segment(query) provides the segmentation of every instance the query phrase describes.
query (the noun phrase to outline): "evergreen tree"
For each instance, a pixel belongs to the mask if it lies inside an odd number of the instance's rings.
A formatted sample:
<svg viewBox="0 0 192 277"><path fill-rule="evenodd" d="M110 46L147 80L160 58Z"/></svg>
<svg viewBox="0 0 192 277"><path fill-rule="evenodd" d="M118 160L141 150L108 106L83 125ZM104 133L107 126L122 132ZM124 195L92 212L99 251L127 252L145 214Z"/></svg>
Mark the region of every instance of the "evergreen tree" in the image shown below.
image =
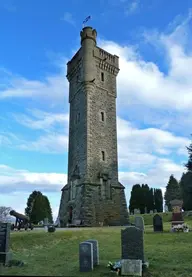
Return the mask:
<svg viewBox="0 0 192 277"><path fill-rule="evenodd" d="M53 223L52 209L51 208L49 200L47 197L48 196L44 196L45 205L46 209L46 217L48 218L49 222L49 223Z"/></svg>
<svg viewBox="0 0 192 277"><path fill-rule="evenodd" d="M188 151L189 156L187 164L185 164L185 168L186 167L188 171L192 171L192 143L188 146L190 147L186 147Z"/></svg>
<svg viewBox="0 0 192 277"><path fill-rule="evenodd" d="M187 211L188 210L192 210L192 142L187 148L189 157L188 160L187 164L185 164L186 169L187 167L187 172L182 175L180 182L181 191L183 202L183 209Z"/></svg>
<svg viewBox="0 0 192 277"><path fill-rule="evenodd" d="M39 191L33 191L29 196L28 200L27 201L27 207L25 209L25 215L29 217L30 219L32 210L34 202L34 201L37 195L41 194L41 192Z"/></svg>
<svg viewBox="0 0 192 277"><path fill-rule="evenodd" d="M168 183L166 187L165 195L164 199L165 197L165 202L167 206L169 211L171 211L171 208L170 201L176 199L181 199L181 195L180 186L178 182L174 177L175 176L171 175Z"/></svg>
<svg viewBox="0 0 192 277"><path fill-rule="evenodd" d="M157 211L158 212L163 212L163 201L162 190L160 189L154 189L154 207Z"/></svg>
<svg viewBox="0 0 192 277"><path fill-rule="evenodd" d="M140 205L140 210L142 214L146 212L145 211L146 208L148 213L148 203L149 191L149 187L146 183L145 185L143 184L142 183L141 191L140 195L141 194L140 198L141 196Z"/></svg>
<svg viewBox="0 0 192 277"><path fill-rule="evenodd" d="M140 192L141 188L139 184L137 184L132 187L132 188L130 200L129 210L132 214L134 211L134 209L140 209Z"/></svg>
<svg viewBox="0 0 192 277"><path fill-rule="evenodd" d="M33 205L31 213L31 217L30 218L32 223L37 224L41 221L43 221L46 216L46 209L44 196L42 194L38 194L35 199Z"/></svg>
<svg viewBox="0 0 192 277"><path fill-rule="evenodd" d="M183 209L186 211L192 210L192 172L188 171L187 173L183 173L183 174L180 181L181 193L183 201Z"/></svg>
<svg viewBox="0 0 192 277"><path fill-rule="evenodd" d="M148 201L147 205L148 211L149 213L152 209L153 212L154 208L154 197L153 188L150 188L148 194L148 200L147 203Z"/></svg>

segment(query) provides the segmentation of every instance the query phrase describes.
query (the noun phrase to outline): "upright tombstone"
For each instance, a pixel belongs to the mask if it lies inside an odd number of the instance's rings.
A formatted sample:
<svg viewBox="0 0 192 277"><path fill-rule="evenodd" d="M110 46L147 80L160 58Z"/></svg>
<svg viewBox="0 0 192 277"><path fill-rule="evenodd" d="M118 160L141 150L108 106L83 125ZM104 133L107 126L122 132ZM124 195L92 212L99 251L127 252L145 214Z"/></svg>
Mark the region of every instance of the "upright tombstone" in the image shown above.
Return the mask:
<svg viewBox="0 0 192 277"><path fill-rule="evenodd" d="M182 212L182 208L183 202L184 201L176 199L171 201L170 202L172 209L172 216L171 223L172 221L172 226L182 224L184 223Z"/></svg>
<svg viewBox="0 0 192 277"><path fill-rule="evenodd" d="M46 226L50 223L49 222L48 218L44 218L43 222L45 227Z"/></svg>
<svg viewBox="0 0 192 277"><path fill-rule="evenodd" d="M86 242L79 243L79 262L80 272L89 272L93 270L93 243L84 241Z"/></svg>
<svg viewBox="0 0 192 277"><path fill-rule="evenodd" d="M86 242L89 242L93 244L93 266L95 266L99 265L99 247L98 242L97 240L89 239L90 240L86 240Z"/></svg>
<svg viewBox="0 0 192 277"><path fill-rule="evenodd" d="M12 254L13 253L9 252L10 233L11 228L11 224L7 223L0 223L0 264L6 265L11 260Z"/></svg>
<svg viewBox="0 0 192 277"><path fill-rule="evenodd" d="M155 216L154 214L153 221L153 226L154 232L163 232L163 221L161 216L157 214Z"/></svg>
<svg viewBox="0 0 192 277"><path fill-rule="evenodd" d="M143 230L140 229L134 226L130 226L123 230L121 230L121 250L122 252L121 257L122 259L126 259L141 260L144 264L144 245Z"/></svg>
<svg viewBox="0 0 192 277"><path fill-rule="evenodd" d="M140 210L138 209L134 209L134 214L140 214Z"/></svg>
<svg viewBox="0 0 192 277"><path fill-rule="evenodd" d="M136 215L135 220L134 224L135 222L135 227L136 227L144 231L144 220L142 216L137 216Z"/></svg>

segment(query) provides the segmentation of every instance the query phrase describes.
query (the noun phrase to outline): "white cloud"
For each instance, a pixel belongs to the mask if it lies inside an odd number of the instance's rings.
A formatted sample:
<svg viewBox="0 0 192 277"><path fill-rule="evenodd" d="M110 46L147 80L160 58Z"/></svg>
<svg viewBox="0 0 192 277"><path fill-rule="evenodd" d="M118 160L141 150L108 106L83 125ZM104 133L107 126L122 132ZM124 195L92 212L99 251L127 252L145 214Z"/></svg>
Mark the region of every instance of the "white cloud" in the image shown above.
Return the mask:
<svg viewBox="0 0 192 277"><path fill-rule="evenodd" d="M67 152L68 144L68 137L67 135L55 134L48 134L50 135L45 135L40 137L35 141L25 141L21 142L18 146L21 150L32 151L45 153L54 154L63 154L66 150Z"/></svg>
<svg viewBox="0 0 192 277"><path fill-rule="evenodd" d="M125 10L125 14L128 15L130 15L136 13L138 11L140 2L139 0L135 0L131 2ZM122 1L120 2L124 2L126 1Z"/></svg>
<svg viewBox="0 0 192 277"><path fill-rule="evenodd" d="M142 172L142 163L140 168L141 172L137 172L131 171L127 172L119 172L119 177L120 181L125 187L125 191L127 200L127 204L129 205L130 193L131 189L134 184L147 184L150 186L148 187L157 188L161 188L163 193L165 192L165 186L167 185L170 175L173 174L178 181L179 181L184 171L184 167L175 163L169 159L157 158L155 162L156 163L153 163L149 164L149 169L146 174Z"/></svg>
<svg viewBox="0 0 192 277"><path fill-rule="evenodd" d="M0 190L1 194L4 193L15 192L19 193L19 191L25 192L29 192L34 190L38 190L48 192L59 192L66 183L67 181L67 175L65 174L53 173L45 173L31 172L27 170L17 169L12 168L6 165L0 164Z"/></svg>
<svg viewBox="0 0 192 277"><path fill-rule="evenodd" d="M30 136L34 139L28 139L29 136L25 136L25 131L22 135L20 134L14 134L10 132L6 132L6 128L0 132L0 146L7 146L13 148L17 148L21 150L32 151L36 152L58 154L63 154L66 150L67 152L68 144L69 115L67 114L55 113L47 112L36 109L33 110L27 110L28 115L23 113L13 114L12 113L11 121L13 117L16 121L16 122L34 131L34 135ZM36 134L34 130L39 130L41 132Z"/></svg>
<svg viewBox="0 0 192 277"><path fill-rule="evenodd" d="M46 131L46 132L52 130L50 129L56 125L54 124L59 124L68 128L69 119L69 115L67 114L55 113L47 112L35 109L33 110L28 110L28 112L30 115L25 114L21 114L17 113L18 114L13 114L14 119L20 124L32 129L38 129Z"/></svg>
<svg viewBox="0 0 192 277"><path fill-rule="evenodd" d="M163 155L167 156L171 154L178 155L187 155L186 146L188 146L190 142L186 137L175 136L170 132L154 128L147 128L139 129L135 127L129 122L118 117L117 122L118 148L119 162L120 166L127 166L129 169L137 167L140 165L149 167L153 165L156 160L157 160L159 155Z"/></svg>
<svg viewBox="0 0 192 277"><path fill-rule="evenodd" d="M72 14L69 12L65 12L63 18L62 16L61 20L65 21L70 24L74 26L75 26L75 21Z"/></svg>
<svg viewBox="0 0 192 277"><path fill-rule="evenodd" d="M0 100L7 98L23 98L38 99L45 103L43 104L49 103L53 106L56 104L62 103L68 99L68 82L66 78L66 59L62 68L59 64L58 66L61 71L58 74L47 76L41 81L37 80L30 80L25 78L21 76L14 76L10 72L2 71L3 76L1 76L2 83L2 87L0 87Z"/></svg>

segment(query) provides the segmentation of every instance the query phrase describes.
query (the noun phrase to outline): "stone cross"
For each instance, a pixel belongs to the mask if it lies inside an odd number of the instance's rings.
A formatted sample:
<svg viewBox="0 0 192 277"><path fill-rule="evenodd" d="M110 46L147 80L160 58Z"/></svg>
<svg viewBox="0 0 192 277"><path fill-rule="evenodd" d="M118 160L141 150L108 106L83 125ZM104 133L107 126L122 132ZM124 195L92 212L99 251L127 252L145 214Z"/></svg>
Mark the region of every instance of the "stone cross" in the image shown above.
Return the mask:
<svg viewBox="0 0 192 277"><path fill-rule="evenodd" d="M93 243L84 241L86 242L79 243L79 262L80 272L88 272L93 270Z"/></svg>
<svg viewBox="0 0 192 277"><path fill-rule="evenodd" d="M135 227L136 227L144 231L144 220L142 216L136 216L135 219Z"/></svg>
<svg viewBox="0 0 192 277"><path fill-rule="evenodd" d="M12 255L9 251L10 236L10 232L11 226L9 223L0 223L0 264L6 265L9 261L11 259Z"/></svg>
<svg viewBox="0 0 192 277"><path fill-rule="evenodd" d="M153 226L154 232L163 232L163 224L162 217L160 215L156 214L155 216L154 214L153 221Z"/></svg>
<svg viewBox="0 0 192 277"><path fill-rule="evenodd" d="M143 230L140 229L134 226L130 226L123 230L121 230L121 249L122 251L121 258L124 259L143 260L141 261L144 262L144 247Z"/></svg>
<svg viewBox="0 0 192 277"><path fill-rule="evenodd" d="M86 242L89 242L93 244L93 264L94 266L99 265L99 249L98 242L97 240L89 239L90 240L86 240Z"/></svg>

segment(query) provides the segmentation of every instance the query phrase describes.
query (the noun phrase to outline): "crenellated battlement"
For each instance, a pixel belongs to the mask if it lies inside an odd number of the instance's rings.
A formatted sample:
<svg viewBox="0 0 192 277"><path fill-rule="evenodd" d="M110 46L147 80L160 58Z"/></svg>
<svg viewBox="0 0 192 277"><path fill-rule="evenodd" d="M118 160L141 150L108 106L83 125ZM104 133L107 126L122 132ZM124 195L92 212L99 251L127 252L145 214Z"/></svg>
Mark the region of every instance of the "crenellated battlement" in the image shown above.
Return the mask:
<svg viewBox="0 0 192 277"><path fill-rule="evenodd" d="M94 41L96 46L96 42L97 34L96 30L91 27L84 27L82 31L80 32L81 40L81 46L83 42L85 39L90 39Z"/></svg>

